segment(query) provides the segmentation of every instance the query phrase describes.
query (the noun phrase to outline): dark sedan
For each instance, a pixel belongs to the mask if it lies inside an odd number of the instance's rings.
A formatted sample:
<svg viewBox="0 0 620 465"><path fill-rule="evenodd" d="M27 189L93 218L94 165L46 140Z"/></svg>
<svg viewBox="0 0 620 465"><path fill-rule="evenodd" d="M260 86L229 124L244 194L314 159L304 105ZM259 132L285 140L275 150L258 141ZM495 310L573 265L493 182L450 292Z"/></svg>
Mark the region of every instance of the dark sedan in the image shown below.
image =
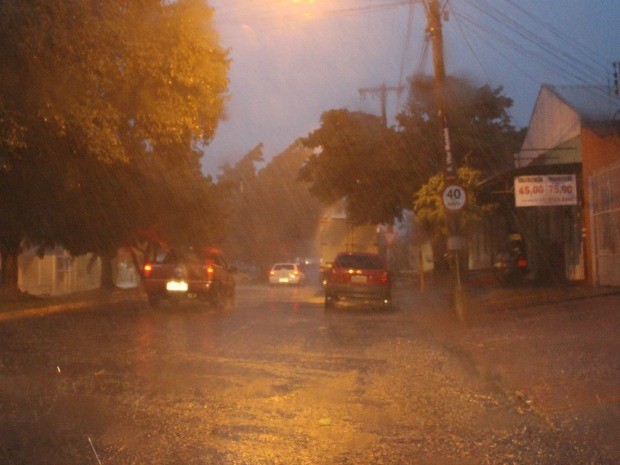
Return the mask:
<svg viewBox="0 0 620 465"><path fill-rule="evenodd" d="M392 299L391 295L392 283L392 276L383 257L377 254L357 252L338 253L330 271L326 274L325 291L325 309L332 309L338 301L350 301L360 303L378 303L384 307L391 307Z"/></svg>
<svg viewBox="0 0 620 465"><path fill-rule="evenodd" d="M223 308L230 307L234 301L235 291L235 282L232 274L237 270L233 267L229 267L220 251L212 248L182 249L168 250L158 255L151 261L144 265L144 276L143 285L149 301L152 306L157 306L160 300L176 301L191 299L202 300L217 308Z"/></svg>

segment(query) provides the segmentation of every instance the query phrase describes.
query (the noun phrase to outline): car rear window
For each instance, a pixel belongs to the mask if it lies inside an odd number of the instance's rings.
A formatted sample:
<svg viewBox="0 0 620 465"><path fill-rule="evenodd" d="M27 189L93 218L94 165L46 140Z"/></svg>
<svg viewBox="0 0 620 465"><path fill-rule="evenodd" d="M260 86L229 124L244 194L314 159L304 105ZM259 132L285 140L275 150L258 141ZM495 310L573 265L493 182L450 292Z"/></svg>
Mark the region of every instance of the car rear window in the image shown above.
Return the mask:
<svg viewBox="0 0 620 465"><path fill-rule="evenodd" d="M379 256L359 255L344 255L337 258L335 264L336 267L354 269L380 269L384 268L383 262Z"/></svg>
<svg viewBox="0 0 620 465"><path fill-rule="evenodd" d="M209 256L202 252L190 249L186 250L182 249L176 249L174 250L158 250L154 257L154 262L162 264L175 264L179 262L205 262Z"/></svg>
<svg viewBox="0 0 620 465"><path fill-rule="evenodd" d="M294 265L292 264L279 264L281 265L276 265L274 266L274 270L294 270Z"/></svg>

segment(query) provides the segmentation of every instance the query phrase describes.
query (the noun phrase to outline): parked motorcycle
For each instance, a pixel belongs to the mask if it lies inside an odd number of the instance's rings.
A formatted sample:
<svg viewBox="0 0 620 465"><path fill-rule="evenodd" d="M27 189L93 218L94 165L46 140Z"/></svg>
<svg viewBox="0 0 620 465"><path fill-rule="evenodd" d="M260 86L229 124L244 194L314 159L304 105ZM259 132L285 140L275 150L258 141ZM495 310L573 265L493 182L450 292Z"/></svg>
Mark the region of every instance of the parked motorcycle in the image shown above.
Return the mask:
<svg viewBox="0 0 620 465"><path fill-rule="evenodd" d="M506 286L522 284L526 282L529 272L527 258L520 248L513 248L508 251L502 252L497 255L493 265L495 276L502 285Z"/></svg>

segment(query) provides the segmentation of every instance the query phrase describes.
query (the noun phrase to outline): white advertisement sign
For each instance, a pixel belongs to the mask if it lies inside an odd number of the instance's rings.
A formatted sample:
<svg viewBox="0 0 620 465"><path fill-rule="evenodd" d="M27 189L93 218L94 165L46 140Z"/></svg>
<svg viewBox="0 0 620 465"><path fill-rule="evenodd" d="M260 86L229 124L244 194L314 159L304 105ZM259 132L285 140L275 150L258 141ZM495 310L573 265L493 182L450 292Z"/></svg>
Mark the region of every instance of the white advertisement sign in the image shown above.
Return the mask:
<svg viewBox="0 0 620 465"><path fill-rule="evenodd" d="M573 174L563 174L561 175L539 175L521 176L515 177L514 183L515 199L516 207L548 206L571 205L577 205L577 195L576 176Z"/></svg>

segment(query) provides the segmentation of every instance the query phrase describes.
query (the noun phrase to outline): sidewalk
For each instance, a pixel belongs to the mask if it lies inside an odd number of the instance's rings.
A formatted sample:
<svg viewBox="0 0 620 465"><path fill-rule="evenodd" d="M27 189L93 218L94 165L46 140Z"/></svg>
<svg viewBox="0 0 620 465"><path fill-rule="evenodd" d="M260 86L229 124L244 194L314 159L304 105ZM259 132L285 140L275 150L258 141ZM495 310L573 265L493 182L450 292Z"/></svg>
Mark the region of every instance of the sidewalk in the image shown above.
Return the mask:
<svg viewBox="0 0 620 465"><path fill-rule="evenodd" d="M412 311L419 324L423 325L438 341L458 356L492 386L514 399L520 409L534 411L550 424L574 432L577 441L594 441L620 457L620 449L616 442L620 434L620 307L620 288L593 288L573 286L503 288L479 285L470 288L465 304L465 312L460 316L450 302L454 290L444 286L431 287L423 295L411 288L412 302L418 302L417 306L405 311Z"/></svg>
<svg viewBox="0 0 620 465"><path fill-rule="evenodd" d="M478 311L484 313L503 311L520 310L552 304L563 304L580 300L584 300L607 296L620 296L620 287L594 287L579 285L571 285L567 284L551 286L544 286L528 285L519 287L507 288L498 287L493 285L478 285L474 284L469 286L468 300L470 301L470 311Z"/></svg>
<svg viewBox="0 0 620 465"><path fill-rule="evenodd" d="M19 297L11 296L0 296L0 322L20 318L26 318L46 315L54 313L76 311L91 307L98 304L127 301L146 300L140 287L129 289L116 288L112 290L96 289L89 291L56 296L43 296L23 295Z"/></svg>
<svg viewBox="0 0 620 465"><path fill-rule="evenodd" d="M535 312L536 307L552 304L565 304L575 301L591 299L606 296L620 296L620 287L605 286L595 287L570 283L539 285L531 283L512 287L500 286L490 271L474 274L462 282L460 297L458 303L463 305L465 313L463 317L467 320L486 318L498 312L526 312L530 309ZM437 297L441 295L452 300L451 305L456 308L454 299L456 286L452 281L435 281L431 278L426 278L423 292L430 293ZM414 292L420 292L420 282L415 278L400 279L400 285L405 285Z"/></svg>

